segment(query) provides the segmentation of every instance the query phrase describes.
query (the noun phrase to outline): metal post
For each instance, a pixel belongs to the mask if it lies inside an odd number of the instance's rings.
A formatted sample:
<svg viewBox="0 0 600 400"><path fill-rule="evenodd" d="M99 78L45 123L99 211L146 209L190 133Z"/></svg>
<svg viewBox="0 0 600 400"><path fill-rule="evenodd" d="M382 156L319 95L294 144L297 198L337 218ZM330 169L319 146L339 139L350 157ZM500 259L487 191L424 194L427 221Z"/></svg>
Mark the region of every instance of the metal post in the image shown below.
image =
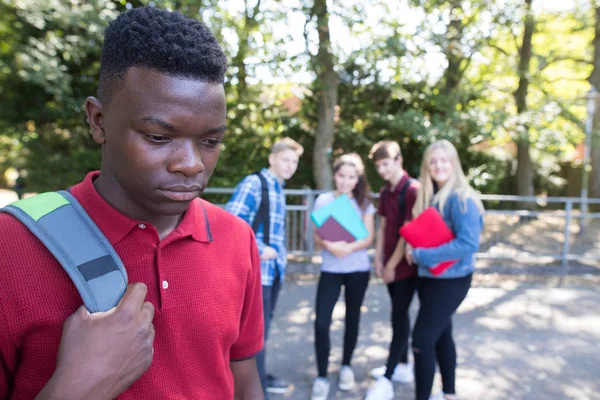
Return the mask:
<svg viewBox="0 0 600 400"><path fill-rule="evenodd" d="M315 197L312 189L307 187L305 196L306 198L306 212L305 219L307 224L306 235L306 239L309 261L309 263L312 263L314 252L314 245L313 224L310 215L314 207L314 203Z"/></svg>
<svg viewBox="0 0 600 400"><path fill-rule="evenodd" d="M580 208L581 212L580 219L580 226L579 235L583 234L585 227L585 221L588 210L588 205L587 201L588 197L589 173L591 168L590 164L592 140L593 123L596 105L596 100L598 93L594 86L592 87L586 96L587 102L587 118L585 126L585 136L583 162L582 175L581 200Z"/></svg>
<svg viewBox="0 0 600 400"><path fill-rule="evenodd" d="M570 226L572 214L573 204L571 200L568 200L565 205L565 217L564 238L563 247L561 257L561 261L562 270L561 272L562 276L566 276L568 271L569 266L569 262L568 258L570 249Z"/></svg>

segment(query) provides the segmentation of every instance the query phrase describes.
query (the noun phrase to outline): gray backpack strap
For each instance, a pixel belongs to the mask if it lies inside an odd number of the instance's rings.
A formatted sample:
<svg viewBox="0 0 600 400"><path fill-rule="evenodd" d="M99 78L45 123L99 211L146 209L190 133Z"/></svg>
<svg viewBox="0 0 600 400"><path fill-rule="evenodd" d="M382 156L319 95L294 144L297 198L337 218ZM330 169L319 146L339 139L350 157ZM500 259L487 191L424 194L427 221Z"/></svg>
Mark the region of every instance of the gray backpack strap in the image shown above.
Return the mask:
<svg viewBox="0 0 600 400"><path fill-rule="evenodd" d="M88 311L92 312L107 311L117 304L125 292L128 282L126 270L119 256L109 242L76 199L66 191L44 193L15 202L0 210L14 216L26 226L48 249L60 263L75 285Z"/></svg>

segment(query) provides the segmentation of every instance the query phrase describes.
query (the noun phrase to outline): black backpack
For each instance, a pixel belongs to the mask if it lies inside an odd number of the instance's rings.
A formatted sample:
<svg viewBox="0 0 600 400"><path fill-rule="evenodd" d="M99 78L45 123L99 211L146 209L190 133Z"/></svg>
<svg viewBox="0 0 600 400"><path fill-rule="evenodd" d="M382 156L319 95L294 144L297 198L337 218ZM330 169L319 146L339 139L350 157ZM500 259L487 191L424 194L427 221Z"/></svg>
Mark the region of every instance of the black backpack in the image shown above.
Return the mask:
<svg viewBox="0 0 600 400"><path fill-rule="evenodd" d="M254 173L253 175L257 175L259 177L261 184L261 201L258 209L252 223L252 228L256 235L259 226L262 224L263 226L263 241L268 247L270 244L270 218L269 195L268 184L264 176L259 172Z"/></svg>

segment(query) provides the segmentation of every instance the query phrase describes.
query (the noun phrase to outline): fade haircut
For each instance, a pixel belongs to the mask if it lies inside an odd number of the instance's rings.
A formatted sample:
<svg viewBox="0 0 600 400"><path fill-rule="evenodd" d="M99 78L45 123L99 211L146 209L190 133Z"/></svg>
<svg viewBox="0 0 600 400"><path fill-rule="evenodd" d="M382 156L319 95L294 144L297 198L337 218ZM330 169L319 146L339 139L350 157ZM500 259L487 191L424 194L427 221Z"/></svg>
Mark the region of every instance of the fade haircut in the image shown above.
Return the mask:
<svg viewBox="0 0 600 400"><path fill-rule="evenodd" d="M98 97L107 106L120 86L129 68L134 67L146 68L170 75L194 79L211 83L223 83L227 62L223 50L210 30L200 21L186 17L180 13L152 7L141 7L132 9L119 15L106 29L102 49Z"/></svg>

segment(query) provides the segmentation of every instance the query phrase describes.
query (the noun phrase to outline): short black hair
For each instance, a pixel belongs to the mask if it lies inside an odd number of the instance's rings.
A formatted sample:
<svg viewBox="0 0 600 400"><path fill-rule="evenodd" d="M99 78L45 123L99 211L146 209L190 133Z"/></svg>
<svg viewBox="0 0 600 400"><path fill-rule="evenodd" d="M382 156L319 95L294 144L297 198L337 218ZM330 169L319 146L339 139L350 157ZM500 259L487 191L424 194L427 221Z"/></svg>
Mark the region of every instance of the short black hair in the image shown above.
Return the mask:
<svg viewBox="0 0 600 400"><path fill-rule="evenodd" d="M211 83L223 83L227 64L226 56L213 34L202 22L185 16L178 12L151 7L142 7L129 10L119 15L106 29L102 50L98 96L103 103L108 104L118 88L128 69L132 67L141 67L176 76L188 77Z"/></svg>

